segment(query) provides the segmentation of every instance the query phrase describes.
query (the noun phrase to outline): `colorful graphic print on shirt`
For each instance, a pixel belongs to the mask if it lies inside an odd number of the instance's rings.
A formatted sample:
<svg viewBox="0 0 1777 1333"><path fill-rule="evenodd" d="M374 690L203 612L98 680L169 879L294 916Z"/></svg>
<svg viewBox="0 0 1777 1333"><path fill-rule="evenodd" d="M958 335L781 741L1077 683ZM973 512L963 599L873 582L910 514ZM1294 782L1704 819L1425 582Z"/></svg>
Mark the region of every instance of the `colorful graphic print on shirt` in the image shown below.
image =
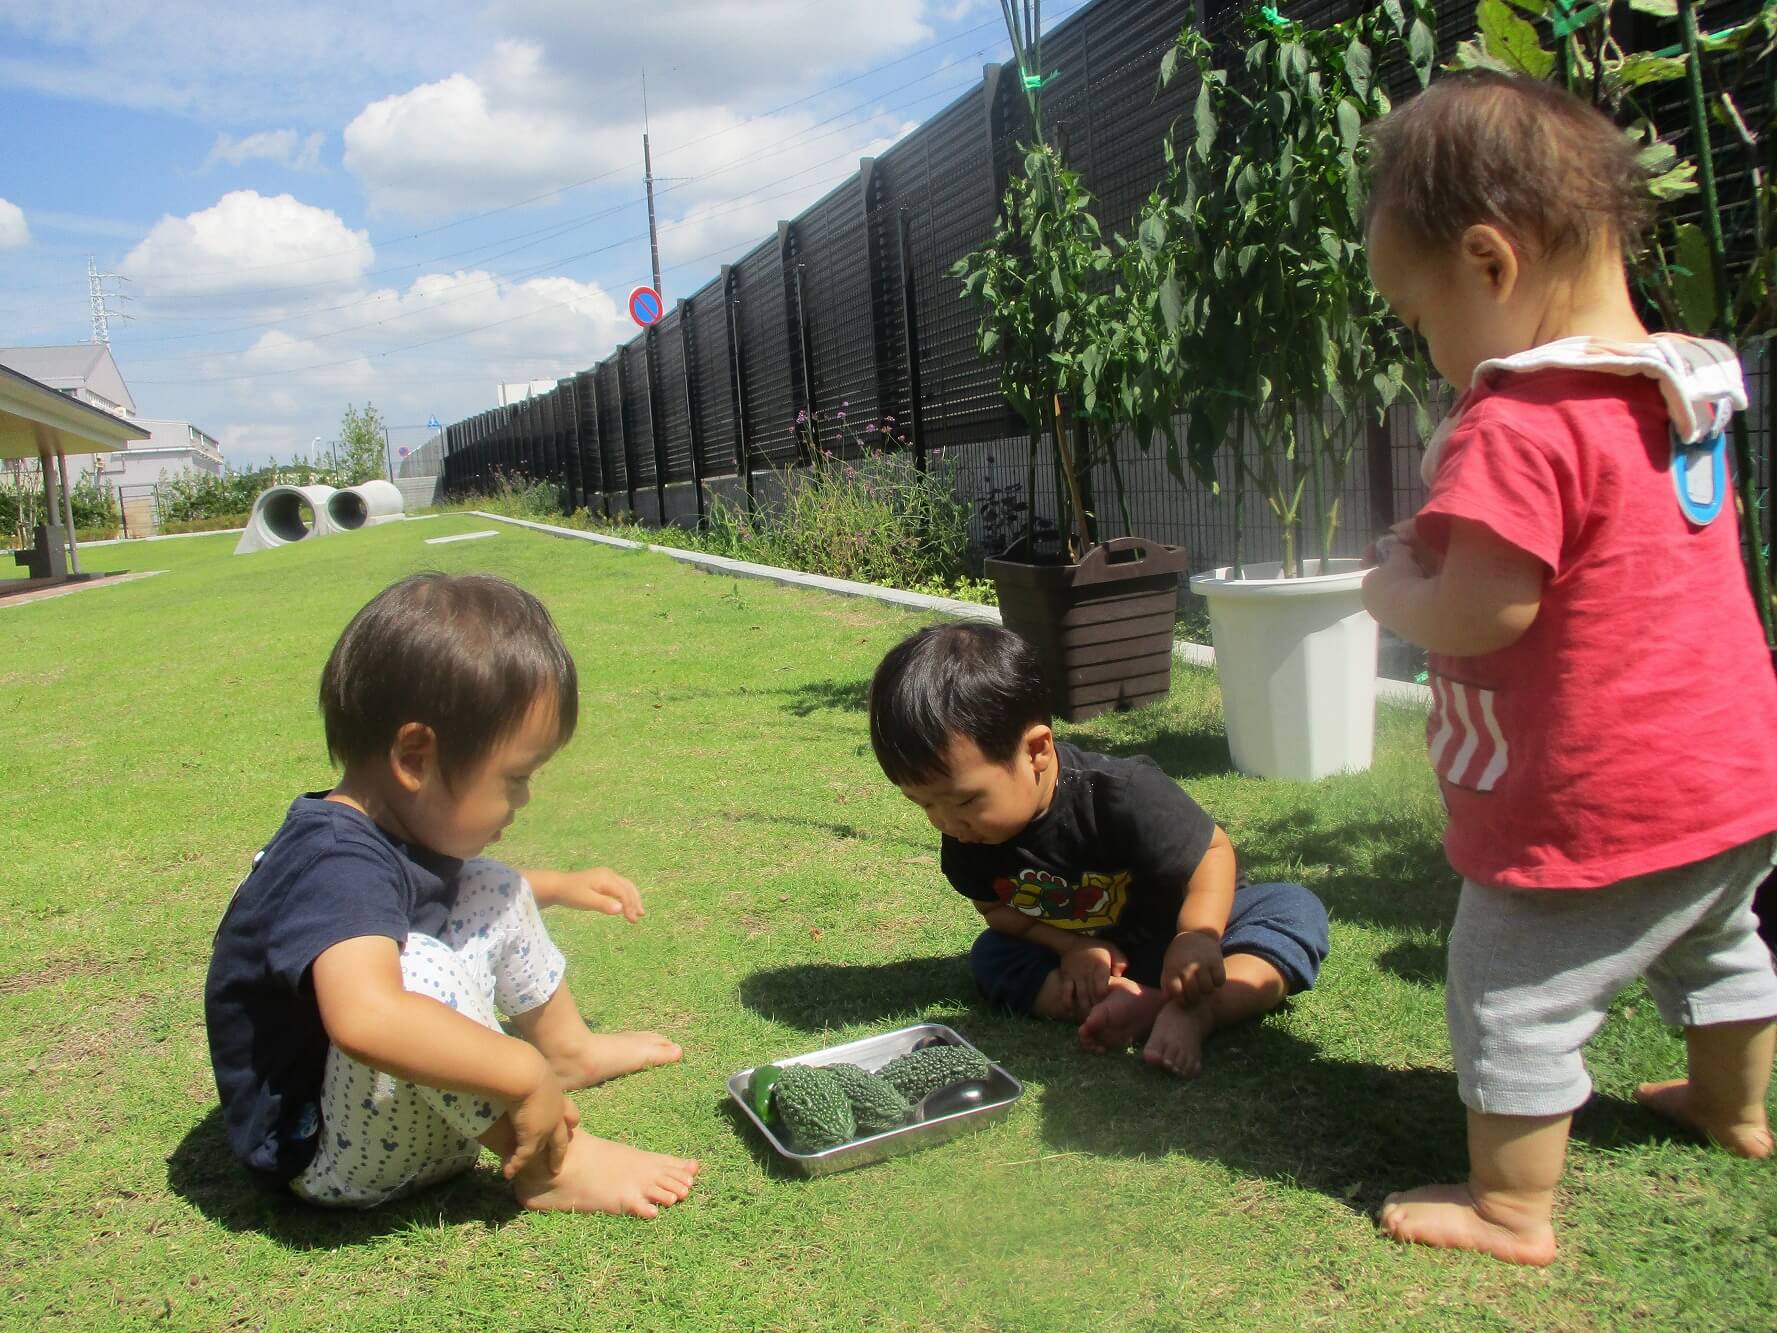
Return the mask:
<svg viewBox="0 0 1777 1333"><path fill-rule="evenodd" d="M1126 870L1112 873L1089 871L1082 873L1078 884L1070 884L1065 877L1027 867L1014 877L999 877L992 886L1000 902L1044 923L1065 930L1097 931L1117 923L1127 902L1131 876Z"/></svg>

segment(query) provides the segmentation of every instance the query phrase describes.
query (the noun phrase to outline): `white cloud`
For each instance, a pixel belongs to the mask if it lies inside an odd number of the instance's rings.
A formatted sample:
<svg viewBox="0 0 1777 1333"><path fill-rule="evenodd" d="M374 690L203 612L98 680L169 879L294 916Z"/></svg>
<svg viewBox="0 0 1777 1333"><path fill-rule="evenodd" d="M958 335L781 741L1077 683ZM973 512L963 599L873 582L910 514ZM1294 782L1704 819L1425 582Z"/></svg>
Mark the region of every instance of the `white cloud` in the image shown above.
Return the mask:
<svg viewBox="0 0 1777 1333"><path fill-rule="evenodd" d="M488 40L481 30L484 6L477 0L387 0L370 6L334 0L256 0L251 4L218 5L211 0L59 0L54 4L0 4L0 49L14 48L14 37L39 46L25 54L0 56L0 83L60 97L76 96L104 104L173 112L223 124L262 118L270 89L281 112L317 124L339 120L397 80L420 79L449 64L456 49Z"/></svg>
<svg viewBox="0 0 1777 1333"><path fill-rule="evenodd" d="M355 282L369 267L374 257L367 231L349 229L334 212L302 203L288 194L267 197L246 189L225 194L215 205L182 218L163 217L121 263L120 270L139 285L140 293L152 301L233 293L241 297L299 285L308 291Z"/></svg>
<svg viewBox="0 0 1777 1333"><path fill-rule="evenodd" d="M222 161L237 166L250 160L263 159L297 170L313 170L319 168L319 156L326 137L322 132L314 132L304 137L292 128L260 132L236 138L226 133L219 133L206 161L206 167Z"/></svg>
<svg viewBox="0 0 1777 1333"><path fill-rule="evenodd" d="M0 250L6 249L21 248L29 244L31 239L24 213L19 207L4 198L0 198Z"/></svg>

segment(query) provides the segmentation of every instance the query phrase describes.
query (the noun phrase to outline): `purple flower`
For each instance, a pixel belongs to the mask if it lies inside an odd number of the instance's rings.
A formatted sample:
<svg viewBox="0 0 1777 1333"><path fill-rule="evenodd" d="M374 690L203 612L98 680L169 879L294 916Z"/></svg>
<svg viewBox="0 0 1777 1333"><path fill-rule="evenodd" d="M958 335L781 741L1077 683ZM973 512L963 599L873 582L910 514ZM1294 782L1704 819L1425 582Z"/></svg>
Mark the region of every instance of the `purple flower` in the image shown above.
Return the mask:
<svg viewBox="0 0 1777 1333"><path fill-rule="evenodd" d="M878 428L876 424L872 422L865 425L862 431L867 434L874 434Z"/></svg>
<svg viewBox="0 0 1777 1333"><path fill-rule="evenodd" d="M808 414L806 410L802 410L797 413L796 424L800 425L806 424L808 420Z"/></svg>
<svg viewBox="0 0 1777 1333"><path fill-rule="evenodd" d="M837 420L842 422L846 420L846 412L842 410L836 413Z"/></svg>
<svg viewBox="0 0 1777 1333"><path fill-rule="evenodd" d="M849 408L849 400L842 400L840 405L841 409Z"/></svg>
<svg viewBox="0 0 1777 1333"><path fill-rule="evenodd" d="M885 426L893 424L896 419L893 415L884 414L883 419L883 423Z"/></svg>

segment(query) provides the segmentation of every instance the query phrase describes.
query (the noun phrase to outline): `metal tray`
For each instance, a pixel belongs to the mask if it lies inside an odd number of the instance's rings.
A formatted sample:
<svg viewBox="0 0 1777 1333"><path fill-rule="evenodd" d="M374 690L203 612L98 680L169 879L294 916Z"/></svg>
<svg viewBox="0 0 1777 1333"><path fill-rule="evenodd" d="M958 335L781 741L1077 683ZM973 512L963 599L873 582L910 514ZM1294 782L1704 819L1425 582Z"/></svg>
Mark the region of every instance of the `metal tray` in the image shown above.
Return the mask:
<svg viewBox="0 0 1777 1333"><path fill-rule="evenodd" d="M1004 1117L1023 1093L1023 1084L1005 1069L989 1061L989 1094L986 1103L892 1129L813 1153L798 1153L784 1143L754 1110L748 1094L755 1067L735 1073L726 1080L727 1091L743 1117L755 1127L780 1161L806 1176L820 1176L864 1166L970 1133ZM965 1038L944 1024L925 1023L826 1048L771 1063L822 1066L849 1062L872 1072L931 1038L976 1050Z"/></svg>

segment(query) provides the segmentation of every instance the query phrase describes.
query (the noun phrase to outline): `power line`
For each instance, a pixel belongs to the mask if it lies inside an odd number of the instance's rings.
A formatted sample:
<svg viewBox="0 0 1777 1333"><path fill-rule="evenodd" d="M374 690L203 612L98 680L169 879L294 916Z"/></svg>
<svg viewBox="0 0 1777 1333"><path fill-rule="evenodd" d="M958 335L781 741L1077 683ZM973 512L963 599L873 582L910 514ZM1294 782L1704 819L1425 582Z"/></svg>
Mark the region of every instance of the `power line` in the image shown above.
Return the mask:
<svg viewBox="0 0 1777 1333"><path fill-rule="evenodd" d="M490 290L497 290L502 282L510 284L532 277L546 270L621 248L647 239L648 233L642 232L573 255L557 257L513 274L499 275L457 290L448 298L379 319L306 335L307 341L316 341L421 315L474 298ZM719 201L724 207L663 224L659 230L670 231L705 222L769 200L753 200L751 196L819 170L853 155L848 151L801 168L787 175ZM315 314L343 309L388 298L376 297L332 307L327 311L318 311L201 334L174 335L165 339L151 339L143 341L168 341L273 327ZM206 359L229 353L203 352L185 355L137 360L138 365L172 364ZM934 91L893 110L899 110L937 96L948 96L969 84ZM706 175L714 176L750 159L738 159ZM806 142L812 143L854 126L845 126ZM801 192L800 188L769 197L775 199ZM778 155L774 152L755 154L753 158ZM685 265L676 264L667 267L674 271ZM145 381L140 383L167 383L172 381ZM806 143L792 146L806 147Z"/></svg>

